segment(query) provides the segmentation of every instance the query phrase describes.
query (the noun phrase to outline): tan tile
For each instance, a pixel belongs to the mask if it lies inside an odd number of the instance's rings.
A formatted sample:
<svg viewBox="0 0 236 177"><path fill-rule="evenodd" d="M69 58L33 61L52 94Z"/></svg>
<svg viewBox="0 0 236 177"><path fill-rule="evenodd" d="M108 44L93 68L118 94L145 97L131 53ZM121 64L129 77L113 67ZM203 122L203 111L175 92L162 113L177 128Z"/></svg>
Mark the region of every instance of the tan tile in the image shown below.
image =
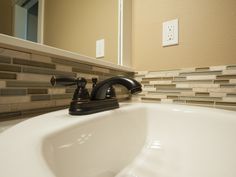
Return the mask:
<svg viewBox="0 0 236 177"><path fill-rule="evenodd" d="M64 88L49 88L48 90L48 94L65 94L65 90L67 89Z"/></svg>
<svg viewBox="0 0 236 177"><path fill-rule="evenodd" d="M182 72L195 72L195 68L183 68L179 71Z"/></svg>
<svg viewBox="0 0 236 177"><path fill-rule="evenodd" d="M148 71L137 71L139 72L135 73L135 77L140 76L144 76L148 74Z"/></svg>
<svg viewBox="0 0 236 177"><path fill-rule="evenodd" d="M167 95L163 95L162 93L162 95L158 94L146 94L145 96L150 98L154 98L167 99Z"/></svg>
<svg viewBox="0 0 236 177"><path fill-rule="evenodd" d="M209 88L208 91L211 92L215 92L228 93L236 93L236 88Z"/></svg>
<svg viewBox="0 0 236 177"><path fill-rule="evenodd" d="M210 94L210 97L226 97L226 93L223 93L213 92L208 93Z"/></svg>
<svg viewBox="0 0 236 177"><path fill-rule="evenodd" d="M179 71L162 71L158 72L149 72L147 75L146 73L146 77L175 77L179 75Z"/></svg>
<svg viewBox="0 0 236 177"><path fill-rule="evenodd" d="M161 103L173 103L173 100L171 99L161 99Z"/></svg>
<svg viewBox="0 0 236 177"><path fill-rule="evenodd" d="M149 85L150 83L150 85L161 84L172 84L172 81L170 80L166 80L164 81L150 81Z"/></svg>
<svg viewBox="0 0 236 177"><path fill-rule="evenodd" d="M196 92L208 92L208 88L193 88L193 91Z"/></svg>
<svg viewBox="0 0 236 177"><path fill-rule="evenodd" d="M190 87L195 88L218 88L221 86L218 84L190 84Z"/></svg>
<svg viewBox="0 0 236 177"><path fill-rule="evenodd" d="M167 72L166 75L166 77L171 77L169 76L174 77L175 77L179 76L179 72Z"/></svg>
<svg viewBox="0 0 236 177"><path fill-rule="evenodd" d="M135 77L135 81L136 80L139 82L141 82L143 78L144 77Z"/></svg>
<svg viewBox="0 0 236 177"><path fill-rule="evenodd" d="M156 91L156 88L152 87L154 88L151 87L149 88L143 88L143 91Z"/></svg>
<svg viewBox="0 0 236 177"><path fill-rule="evenodd" d="M3 48L0 48L0 54L5 51L4 50Z"/></svg>
<svg viewBox="0 0 236 177"><path fill-rule="evenodd" d="M70 72L72 72L72 67L70 66L66 66L57 64L56 66L56 70Z"/></svg>
<svg viewBox="0 0 236 177"><path fill-rule="evenodd" d="M176 84L176 88L191 88L190 84Z"/></svg>
<svg viewBox="0 0 236 177"><path fill-rule="evenodd" d="M223 70L223 74L226 75L235 75L236 74L236 70Z"/></svg>
<svg viewBox="0 0 236 177"><path fill-rule="evenodd" d="M223 97L223 101L226 102L235 102L236 104L236 97Z"/></svg>
<svg viewBox="0 0 236 177"><path fill-rule="evenodd" d="M216 79L216 75L203 75L201 76L187 76L186 79L189 80L212 80Z"/></svg>
<svg viewBox="0 0 236 177"><path fill-rule="evenodd" d="M183 96L195 96L195 92L181 92L180 95Z"/></svg>
<svg viewBox="0 0 236 177"><path fill-rule="evenodd" d="M6 81L0 81L0 88L5 88L6 86Z"/></svg>
<svg viewBox="0 0 236 177"><path fill-rule="evenodd" d="M89 74L83 73L77 73L77 77L83 77L87 79L91 79L90 80L93 78L98 78L98 75Z"/></svg>
<svg viewBox="0 0 236 177"><path fill-rule="evenodd" d="M14 57L25 59L30 59L30 54L28 53L21 52L8 49L3 49L3 52L2 50L1 55L5 56Z"/></svg>
<svg viewBox="0 0 236 177"><path fill-rule="evenodd" d="M220 66L212 66L210 67L210 71L219 71L227 69L226 68L226 66L222 66L224 65Z"/></svg>
<svg viewBox="0 0 236 177"><path fill-rule="evenodd" d="M128 94L121 94L123 95L118 95L116 96L118 100L119 99L130 98L130 95Z"/></svg>
<svg viewBox="0 0 236 177"><path fill-rule="evenodd" d="M166 75L166 73L160 72L150 72L145 76L148 77L152 78L155 77L165 77Z"/></svg>
<svg viewBox="0 0 236 177"><path fill-rule="evenodd" d="M1 104L0 107L0 113L6 112L10 112L10 104ZM1 99L1 98L0 97L0 99Z"/></svg>
<svg viewBox="0 0 236 177"><path fill-rule="evenodd" d="M110 73L110 70L108 69L97 67L93 66L92 69L92 71L95 71L105 73Z"/></svg>
<svg viewBox="0 0 236 177"><path fill-rule="evenodd" d="M68 105L69 107L71 100L72 99L59 99L61 100L56 100L56 106L64 106Z"/></svg>
<svg viewBox="0 0 236 177"><path fill-rule="evenodd" d="M47 101L43 101L29 102L23 103L25 104L19 103L15 104L11 104L11 111L19 111L33 109L47 108L51 107L55 107L55 101L51 100Z"/></svg>
<svg viewBox="0 0 236 177"><path fill-rule="evenodd" d="M44 62L49 63L51 63L51 58L47 56L44 56L35 54L31 54L31 55L30 59L34 61Z"/></svg>
<svg viewBox="0 0 236 177"><path fill-rule="evenodd" d="M231 84L236 84L236 79L230 79L229 82Z"/></svg>
<svg viewBox="0 0 236 177"><path fill-rule="evenodd" d="M0 104L4 104L17 103L22 103L29 102L30 100L30 96L1 96L0 99Z"/></svg>
<svg viewBox="0 0 236 177"><path fill-rule="evenodd" d="M22 73L17 73L17 80L24 81L38 81L42 82L40 81L50 82L51 76L49 75L36 74Z"/></svg>

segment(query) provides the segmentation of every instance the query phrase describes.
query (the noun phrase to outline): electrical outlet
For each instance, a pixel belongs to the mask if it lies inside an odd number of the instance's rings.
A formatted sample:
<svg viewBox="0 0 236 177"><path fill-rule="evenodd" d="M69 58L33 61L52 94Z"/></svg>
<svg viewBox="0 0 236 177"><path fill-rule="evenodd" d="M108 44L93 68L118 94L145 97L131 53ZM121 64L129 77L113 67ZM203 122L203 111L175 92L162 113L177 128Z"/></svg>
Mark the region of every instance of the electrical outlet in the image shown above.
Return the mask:
<svg viewBox="0 0 236 177"><path fill-rule="evenodd" d="M163 34L162 41L162 46L167 46L174 45L178 44L178 19L174 19L176 20L167 21L163 23L163 29L162 36Z"/></svg>
<svg viewBox="0 0 236 177"><path fill-rule="evenodd" d="M105 55L105 40L103 39L99 40L97 40L96 43L96 58L103 58Z"/></svg>

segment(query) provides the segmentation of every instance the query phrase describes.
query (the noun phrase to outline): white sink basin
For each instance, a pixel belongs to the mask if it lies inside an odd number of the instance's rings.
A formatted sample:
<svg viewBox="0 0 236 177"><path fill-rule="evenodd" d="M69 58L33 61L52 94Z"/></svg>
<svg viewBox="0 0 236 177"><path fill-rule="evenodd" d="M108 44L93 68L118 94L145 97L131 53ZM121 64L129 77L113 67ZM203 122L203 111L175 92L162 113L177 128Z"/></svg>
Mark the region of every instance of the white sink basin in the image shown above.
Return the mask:
<svg viewBox="0 0 236 177"><path fill-rule="evenodd" d="M68 115L68 110L59 111L39 116L23 122L6 131L0 135L0 177L7 177L115 177L224 177L236 177L236 112L205 108L175 105L147 104L141 104L122 104L121 108L114 110L86 116L72 116Z"/></svg>

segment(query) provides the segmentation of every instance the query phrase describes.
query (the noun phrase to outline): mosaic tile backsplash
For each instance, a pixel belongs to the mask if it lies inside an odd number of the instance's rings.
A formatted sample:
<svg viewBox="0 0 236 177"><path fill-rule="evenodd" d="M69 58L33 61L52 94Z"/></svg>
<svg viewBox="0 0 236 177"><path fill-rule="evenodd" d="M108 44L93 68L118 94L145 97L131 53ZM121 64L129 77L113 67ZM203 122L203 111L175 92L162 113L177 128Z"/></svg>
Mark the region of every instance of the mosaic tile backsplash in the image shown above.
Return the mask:
<svg viewBox="0 0 236 177"><path fill-rule="evenodd" d="M32 114L38 114L68 107L70 101L75 88L73 87L52 87L50 84L50 79L52 75L74 77L85 77L88 81L87 88L91 91L92 86L91 79L96 76L100 81L107 78L118 75L123 75L133 77L133 73L125 72L81 63L72 59L57 58L39 55L32 53L21 52L3 48L0 48L0 121L8 120L17 117L27 117ZM116 87L117 97L121 100L130 98L130 96L125 88L120 87Z"/></svg>
<svg viewBox="0 0 236 177"><path fill-rule="evenodd" d="M143 87L143 92L139 95L141 100L145 102L153 102L172 103L183 104L196 105L226 109L232 110L236 110L236 65L229 65L227 66L216 66L197 68L190 68L180 69L168 71L140 71L135 74L135 78L142 83Z"/></svg>

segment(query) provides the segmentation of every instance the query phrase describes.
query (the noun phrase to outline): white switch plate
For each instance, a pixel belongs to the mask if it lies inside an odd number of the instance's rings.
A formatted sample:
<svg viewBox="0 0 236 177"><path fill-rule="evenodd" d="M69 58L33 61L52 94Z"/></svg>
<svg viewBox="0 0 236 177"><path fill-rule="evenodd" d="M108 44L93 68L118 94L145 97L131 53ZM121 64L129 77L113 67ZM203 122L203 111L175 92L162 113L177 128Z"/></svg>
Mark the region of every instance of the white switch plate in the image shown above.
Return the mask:
<svg viewBox="0 0 236 177"><path fill-rule="evenodd" d="M163 34L162 41L162 46L164 46L177 45L178 43L178 19L174 19L174 20L167 21L163 23L163 29L162 36Z"/></svg>
<svg viewBox="0 0 236 177"><path fill-rule="evenodd" d="M101 40L97 40L96 43L96 58L101 58L105 56L105 40L103 39L99 39Z"/></svg>

